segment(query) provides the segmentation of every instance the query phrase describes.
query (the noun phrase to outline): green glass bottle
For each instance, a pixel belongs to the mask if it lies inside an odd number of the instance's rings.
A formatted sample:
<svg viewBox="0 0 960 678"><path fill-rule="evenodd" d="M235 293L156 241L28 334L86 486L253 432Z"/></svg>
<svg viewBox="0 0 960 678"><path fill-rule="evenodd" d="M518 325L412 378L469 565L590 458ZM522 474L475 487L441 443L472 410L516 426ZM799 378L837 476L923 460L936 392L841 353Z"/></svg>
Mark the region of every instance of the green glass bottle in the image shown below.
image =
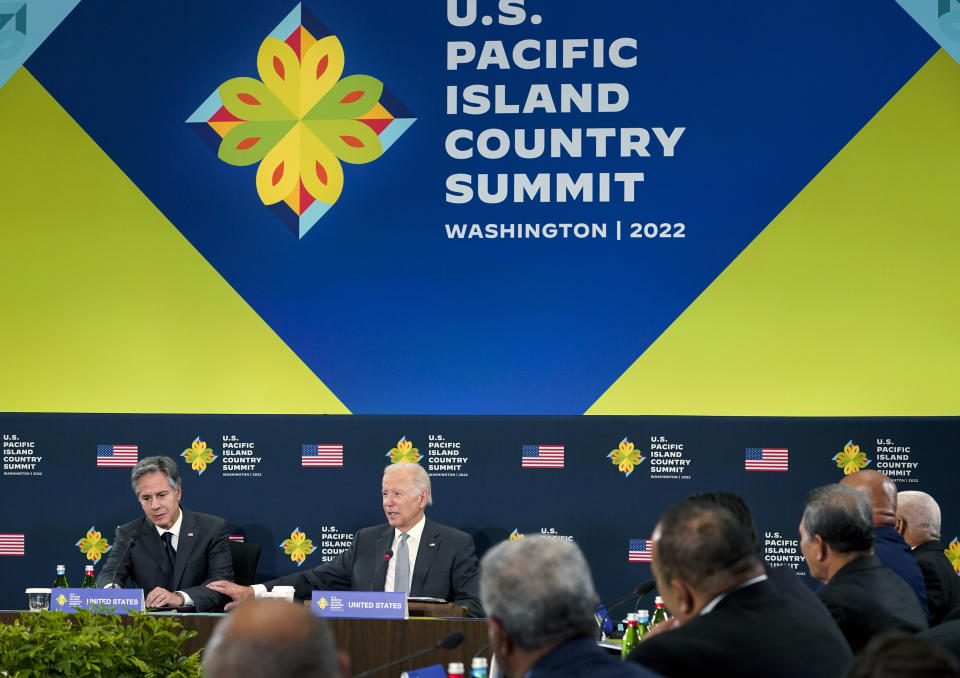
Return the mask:
<svg viewBox="0 0 960 678"><path fill-rule="evenodd" d="M650 628L649 611L645 609L638 611L638 640L642 640L645 635Z"/></svg>
<svg viewBox="0 0 960 678"><path fill-rule="evenodd" d="M53 588L69 588L65 572L65 565L61 564L58 564L56 570L57 572L55 580L53 584Z"/></svg>
<svg viewBox="0 0 960 678"><path fill-rule="evenodd" d="M86 565L84 577L80 588L97 588L96 578L94 577L92 565Z"/></svg>
<svg viewBox="0 0 960 678"><path fill-rule="evenodd" d="M652 628L661 622L669 618L666 610L664 604L662 597L658 596L655 599L655 609L652 617L650 621L650 628Z"/></svg>
<svg viewBox="0 0 960 678"><path fill-rule="evenodd" d="M635 647L639 643L638 629L638 623L637 614L633 613L628 613L627 618L627 627L624 633L622 644L621 657L624 661Z"/></svg>

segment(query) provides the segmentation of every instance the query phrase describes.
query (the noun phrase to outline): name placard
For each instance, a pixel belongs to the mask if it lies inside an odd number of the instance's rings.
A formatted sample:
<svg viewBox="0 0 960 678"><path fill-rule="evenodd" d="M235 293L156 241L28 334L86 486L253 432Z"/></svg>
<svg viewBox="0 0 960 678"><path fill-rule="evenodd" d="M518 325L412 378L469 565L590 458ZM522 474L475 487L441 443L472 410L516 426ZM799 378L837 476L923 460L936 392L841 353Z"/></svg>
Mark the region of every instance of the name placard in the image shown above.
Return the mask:
<svg viewBox="0 0 960 678"><path fill-rule="evenodd" d="M144 595L142 589L126 589L112 588L108 589L92 588L53 588L51 592L50 605L49 609L71 613L79 609L88 609L104 606L112 607L113 614L128 615L130 610L139 611L144 611Z"/></svg>
<svg viewBox="0 0 960 678"><path fill-rule="evenodd" d="M402 592L342 591L313 591L311 602L311 611L320 617L341 618L407 619L408 615L406 594Z"/></svg>

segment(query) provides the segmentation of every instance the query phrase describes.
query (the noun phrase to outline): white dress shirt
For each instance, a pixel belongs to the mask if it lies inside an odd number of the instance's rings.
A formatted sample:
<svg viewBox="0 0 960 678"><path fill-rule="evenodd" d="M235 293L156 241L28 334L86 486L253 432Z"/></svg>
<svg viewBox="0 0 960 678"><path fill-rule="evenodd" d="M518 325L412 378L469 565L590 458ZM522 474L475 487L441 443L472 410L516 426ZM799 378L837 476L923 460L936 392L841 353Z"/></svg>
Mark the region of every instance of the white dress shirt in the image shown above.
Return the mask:
<svg viewBox="0 0 960 678"><path fill-rule="evenodd" d="M409 559L409 572L412 577L419 547L425 523L425 516L421 516L421 518L408 532L407 547ZM400 536L402 533L399 529L395 528L393 542L391 547L395 556L389 560L387 570L384 590L391 592L395 590L395 578L397 551L400 543Z"/></svg>
<svg viewBox="0 0 960 678"><path fill-rule="evenodd" d="M179 539L183 518L183 511L179 509L179 515L177 520L168 530L155 525L161 540L164 533L169 532L172 534L171 542L175 550L179 552ZM189 595L182 591L173 591L182 596L184 600L184 605L193 605L193 602Z"/></svg>

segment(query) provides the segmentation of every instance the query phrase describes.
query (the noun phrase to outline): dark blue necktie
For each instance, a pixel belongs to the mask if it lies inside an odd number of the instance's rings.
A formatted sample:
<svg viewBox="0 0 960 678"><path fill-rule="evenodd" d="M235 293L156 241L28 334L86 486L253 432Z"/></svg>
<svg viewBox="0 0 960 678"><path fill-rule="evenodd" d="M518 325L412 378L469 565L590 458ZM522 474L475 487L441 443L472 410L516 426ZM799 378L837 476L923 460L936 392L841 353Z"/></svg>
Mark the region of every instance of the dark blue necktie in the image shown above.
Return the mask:
<svg viewBox="0 0 960 678"><path fill-rule="evenodd" d="M173 574L175 569L176 551L172 543L173 533L168 531L162 534L161 536L167 556L169 560L171 571L171 583L173 579Z"/></svg>

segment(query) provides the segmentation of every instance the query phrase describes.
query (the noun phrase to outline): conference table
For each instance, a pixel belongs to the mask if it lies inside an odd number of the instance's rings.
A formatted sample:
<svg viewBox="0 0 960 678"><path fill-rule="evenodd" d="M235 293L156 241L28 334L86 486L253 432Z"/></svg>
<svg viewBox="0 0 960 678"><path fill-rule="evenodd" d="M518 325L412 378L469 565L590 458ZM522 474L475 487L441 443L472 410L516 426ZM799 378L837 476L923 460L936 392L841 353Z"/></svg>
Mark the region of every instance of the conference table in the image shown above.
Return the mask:
<svg viewBox="0 0 960 678"><path fill-rule="evenodd" d="M328 619L327 621L335 636L338 648L346 652L352 661L352 673L356 674L433 645L451 631L462 631L465 637L461 645L453 650L435 650L385 671L382 675L387 676L433 664L441 664L445 667L450 661L462 661L469 670L471 658L488 642L486 622L479 619L412 617L405 620L360 619ZM205 647L216 625L225 614L174 614L185 630L195 630L198 635L183 645L183 653L188 654ZM0 611L0 623L11 623L22 613L18 611Z"/></svg>

